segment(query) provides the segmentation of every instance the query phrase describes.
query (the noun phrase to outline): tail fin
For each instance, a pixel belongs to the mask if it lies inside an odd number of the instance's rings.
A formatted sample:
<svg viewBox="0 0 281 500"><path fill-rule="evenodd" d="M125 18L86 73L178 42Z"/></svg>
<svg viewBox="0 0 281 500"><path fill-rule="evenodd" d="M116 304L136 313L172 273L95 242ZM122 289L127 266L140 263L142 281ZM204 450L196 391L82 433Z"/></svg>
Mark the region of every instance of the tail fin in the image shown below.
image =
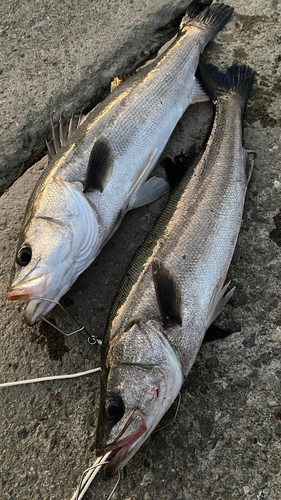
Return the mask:
<svg viewBox="0 0 281 500"><path fill-rule="evenodd" d="M198 26L199 28L201 27L205 30L207 30L207 34L204 46L209 42L224 25L228 22L232 15L234 9L228 5L220 4L216 4L206 7L206 5L202 4L200 0L193 0L187 9L186 13L181 23L180 28L182 28L186 25L190 24Z"/></svg>
<svg viewBox="0 0 281 500"><path fill-rule="evenodd" d="M244 109L247 101L251 93L253 84L255 79L255 72L249 67L245 65L242 66L234 65L229 68L225 74L219 71L217 67L211 64L200 63L199 68L202 81L211 99L215 102L221 96L234 93L240 97L242 112Z"/></svg>

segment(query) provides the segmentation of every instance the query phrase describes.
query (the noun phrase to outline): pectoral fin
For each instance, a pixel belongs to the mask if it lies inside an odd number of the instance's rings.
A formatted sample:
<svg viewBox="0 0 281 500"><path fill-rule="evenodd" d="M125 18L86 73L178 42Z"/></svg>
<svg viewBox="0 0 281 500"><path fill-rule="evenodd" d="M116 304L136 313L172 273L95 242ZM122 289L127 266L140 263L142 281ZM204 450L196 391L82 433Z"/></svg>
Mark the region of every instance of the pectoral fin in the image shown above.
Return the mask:
<svg viewBox="0 0 281 500"><path fill-rule="evenodd" d="M170 322L176 323L181 326L182 324L182 304L181 293L173 275L171 274L169 270L160 260L155 258L152 263L153 280L159 307L164 325L165 327Z"/></svg>
<svg viewBox="0 0 281 500"><path fill-rule="evenodd" d="M95 142L91 152L88 164L85 181L84 188L84 192L94 190L103 191L113 171L114 163L114 159L112 150L109 141L104 137L99 137Z"/></svg>
<svg viewBox="0 0 281 500"><path fill-rule="evenodd" d="M129 205L128 210L134 209L148 204L156 200L165 194L169 191L169 184L163 179L158 177L154 177L145 182L145 183L142 187L132 198Z"/></svg>

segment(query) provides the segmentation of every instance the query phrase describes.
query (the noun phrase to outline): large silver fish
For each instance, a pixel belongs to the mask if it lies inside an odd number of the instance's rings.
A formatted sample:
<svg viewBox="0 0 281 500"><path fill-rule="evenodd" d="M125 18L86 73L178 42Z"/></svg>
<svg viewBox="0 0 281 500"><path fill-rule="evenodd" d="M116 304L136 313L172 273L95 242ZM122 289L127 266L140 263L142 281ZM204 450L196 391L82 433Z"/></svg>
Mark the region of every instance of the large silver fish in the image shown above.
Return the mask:
<svg viewBox="0 0 281 500"><path fill-rule="evenodd" d="M244 200L253 165L253 154L242 148L242 113L253 84L253 71L245 66L233 66L224 75L212 66L207 66L201 73L203 81L216 105L216 114L211 135L204 152L188 184L188 173L182 181L150 235L138 252L125 277L112 309L105 337L102 359L101 392L100 412L97 433L97 448L100 455L111 451L105 471L109 476L125 465L151 433L175 399L194 362L207 329L219 314L235 289L227 293L224 283L235 247L241 223Z"/></svg>
<svg viewBox="0 0 281 500"><path fill-rule="evenodd" d="M29 300L25 313L26 322L32 325L54 305L39 298L58 300L68 290L79 274L89 266L116 229L128 210L149 203L167 191L167 183L162 179L154 178L146 181L157 161L176 124L192 100L201 100L202 89L196 83L195 74L200 54L208 42L229 19L234 9L223 5L215 5L205 9L199 0L194 0L182 21L179 34L176 40L155 62L141 70L121 85L89 114L83 123L66 142L40 178L29 201L20 235L7 298L11 300Z"/></svg>

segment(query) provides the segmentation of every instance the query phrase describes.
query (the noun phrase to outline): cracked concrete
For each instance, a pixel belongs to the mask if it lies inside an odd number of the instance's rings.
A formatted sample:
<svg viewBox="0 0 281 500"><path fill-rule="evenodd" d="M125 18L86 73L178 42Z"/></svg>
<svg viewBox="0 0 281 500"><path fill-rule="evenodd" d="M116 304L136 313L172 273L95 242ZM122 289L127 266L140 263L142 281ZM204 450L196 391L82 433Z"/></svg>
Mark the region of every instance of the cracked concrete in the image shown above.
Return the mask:
<svg viewBox="0 0 281 500"><path fill-rule="evenodd" d="M244 146L256 151L255 165L246 200L242 225L229 276L237 291L217 322L221 327L237 332L222 341L216 341L203 346L192 370L181 391L181 403L176 421L169 427L152 435L128 464L128 477L120 483L112 499L133 500L221 500L242 499L253 500L280 500L281 405L280 396L281 381L280 242L281 151L280 146L280 83L281 61L280 41L281 5L277 0L265 2L258 0L230 0L236 10L233 19L207 48L206 58L224 69L233 63L247 63L257 71L256 84L244 118ZM1 390L0 420L1 424L1 500L70 500L83 470L95 461L94 443L99 401L99 382L97 374L81 379ZM1 198L0 294L1 308L1 353L0 360L1 380L6 381L79 371L99 365L99 350L78 337L64 338L53 334L52 330L42 326L28 328L23 321L23 304L6 302L5 296L18 233L29 193L47 160L43 159L24 174ZM120 228L90 268L82 274L63 300L65 306L88 330L101 336L114 292L127 264L163 206L164 199L128 214ZM203 103L190 107L176 128L163 156L173 156L193 146L199 148L207 132L211 114L211 104ZM105 481L100 472L84 499L106 499L116 480ZM148 29L141 36L148 41L146 51L153 42L155 18L152 14L147 22ZM45 6L36 8L42 9L41 22L42 30L58 22L44 17ZM114 3L107 3L107 17L112 21L115 17ZM144 28L143 13L130 24ZM165 9L167 22L175 7L170 1ZM166 424L173 416L175 403L161 422ZM58 310L55 320L71 327ZM103 32L109 48L113 45L111 34ZM73 90L69 112L76 107ZM142 50L138 42L134 42L134 54ZM59 46L52 60L62 58ZM122 33L124 46L131 35ZM64 88L64 75L60 72L60 87ZM122 2L124 12L131 4ZM151 2L146 1L146 9L151 7ZM126 19L133 14L127 9Z"/></svg>

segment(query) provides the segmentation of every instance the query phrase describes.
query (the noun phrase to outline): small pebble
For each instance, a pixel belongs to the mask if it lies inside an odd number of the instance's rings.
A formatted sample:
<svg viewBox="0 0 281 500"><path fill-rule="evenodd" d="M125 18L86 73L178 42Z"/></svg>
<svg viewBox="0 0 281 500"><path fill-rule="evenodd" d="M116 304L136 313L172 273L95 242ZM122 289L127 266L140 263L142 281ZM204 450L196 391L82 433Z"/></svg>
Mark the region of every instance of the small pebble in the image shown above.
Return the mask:
<svg viewBox="0 0 281 500"><path fill-rule="evenodd" d="M253 334L245 338L242 342L244 346L250 348L255 346L256 345L255 340L255 334Z"/></svg>

